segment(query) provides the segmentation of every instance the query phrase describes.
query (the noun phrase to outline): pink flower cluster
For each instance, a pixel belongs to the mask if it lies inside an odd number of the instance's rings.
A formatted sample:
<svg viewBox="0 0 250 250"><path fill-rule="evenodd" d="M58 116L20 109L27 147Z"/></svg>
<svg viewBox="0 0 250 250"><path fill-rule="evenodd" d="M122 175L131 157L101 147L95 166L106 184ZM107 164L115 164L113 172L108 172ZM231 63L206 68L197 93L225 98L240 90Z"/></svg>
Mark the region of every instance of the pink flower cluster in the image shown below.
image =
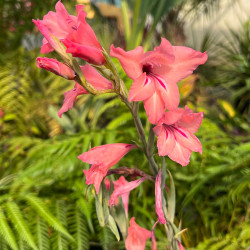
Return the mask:
<svg viewBox="0 0 250 250"><path fill-rule="evenodd" d="M128 98L129 102L136 102L143 101L149 122L155 125L154 132L157 137L158 152L160 156L166 156L183 166L187 166L192 151L202 153L202 146L195 134L200 126L203 118L203 112L195 113L187 106L183 109L178 107L180 99L177 83L191 74L200 65L205 63L208 55L183 46L173 46L166 39L162 38L161 44L152 51L143 52L143 47L140 46L130 51L126 51L121 48L115 48L112 44L110 50L110 56L117 58L126 73L133 81ZM40 20L33 21L44 36L41 53L48 53L55 50L60 54L67 53L84 60L89 64L80 67L85 79L98 91L110 89L114 89L111 79L107 79L103 76L90 64L98 66L105 65L106 60L103 54L103 50L94 32L85 19L86 14L82 5L76 5L77 16L69 15L63 4L59 1L56 5L56 12L50 12ZM93 184L98 195L101 183L104 179L108 189L110 184L105 178L109 169L118 163L120 159L136 146L131 144L115 143L93 148L78 157L84 162L91 164L90 168L84 171L87 185ZM60 62L55 59L37 57L37 66L69 80L75 81L74 88L64 94L64 102L58 114L61 118L63 113L72 108L77 96L89 93L80 83L76 71L66 62ZM126 214L128 218L128 201L130 191L140 185L145 179L145 177L129 182L122 176L119 180L113 182L114 191L109 200L109 206L117 205L120 195L124 204ZM135 218L131 218L126 243L126 249L144 249L146 240L152 238L154 245L154 233L142 228L135 223ZM162 207L161 169L156 178L155 188L156 204L156 212L159 222L163 224L167 223Z"/></svg>

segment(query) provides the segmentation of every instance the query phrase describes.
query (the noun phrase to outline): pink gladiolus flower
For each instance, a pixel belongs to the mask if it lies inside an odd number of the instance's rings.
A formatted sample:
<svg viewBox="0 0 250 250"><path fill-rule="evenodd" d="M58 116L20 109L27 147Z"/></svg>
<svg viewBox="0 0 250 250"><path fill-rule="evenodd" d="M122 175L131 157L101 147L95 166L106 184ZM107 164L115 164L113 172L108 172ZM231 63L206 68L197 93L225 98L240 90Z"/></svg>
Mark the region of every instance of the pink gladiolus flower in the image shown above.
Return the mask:
<svg viewBox="0 0 250 250"><path fill-rule="evenodd" d="M158 138L157 141L158 152L160 156L168 155L170 159L177 162L183 166L186 166L189 162L190 156L192 151L202 153L202 146L198 138L192 133L196 133L201 124L203 117L203 112L198 113L194 113L186 105L185 109L179 108L175 110L166 112L158 124L154 129L154 131Z"/></svg>
<svg viewBox="0 0 250 250"><path fill-rule="evenodd" d="M62 40L62 41L67 48L66 52L71 53L74 57L78 57L81 58L86 61L93 64L101 65L105 63L105 59L102 53L102 48L99 42L96 37L95 33L89 25L85 20L86 14L83 10L83 6L79 5L77 7L78 17L77 28L73 30L68 34L66 38Z"/></svg>
<svg viewBox="0 0 250 250"><path fill-rule="evenodd" d="M116 205L118 201L118 197L121 196L123 202L126 215L127 216L128 216L128 212L129 196L130 191L134 189L140 185L146 178L144 177L134 181L129 182L128 183L122 175L119 179L119 180L113 182L114 184L114 191L111 196L109 202L109 206Z"/></svg>
<svg viewBox="0 0 250 250"><path fill-rule="evenodd" d="M93 165L91 167L89 170L84 170L84 174L86 175L86 184L91 185L89 184L94 184L97 193L99 193L99 191L100 185L103 179L106 175L108 171L108 169L118 163L121 158L128 153L131 149L135 148L135 145L130 144L117 143L113 144L108 144L96 147L95 147L79 156L77 157L82 161Z"/></svg>
<svg viewBox="0 0 250 250"><path fill-rule="evenodd" d="M42 31L40 27L42 27L47 30L50 34L52 34L60 40L65 38L71 31L77 28L77 17L68 14L68 13L61 1L58 1L55 6L56 12L54 12L50 11L47 15L46 14L41 22L41 20L33 21L38 27L42 34L44 35L43 44L41 48L41 53L48 53L54 50L52 45L49 39Z"/></svg>
<svg viewBox="0 0 250 250"><path fill-rule="evenodd" d="M55 59L49 58L43 57L45 58L38 57L36 60L37 64L36 62L37 67L44 69L51 72L55 74L63 77L69 80L73 80L75 76L75 72L70 68L66 65L60 62Z"/></svg>
<svg viewBox="0 0 250 250"><path fill-rule="evenodd" d="M79 57L90 63L100 65L105 63L105 59L101 51L102 48L96 37L94 32L85 20L86 14L83 9L85 7L82 5L76 5L77 13L77 17L75 16L69 15L63 4L59 0L55 6L56 12L51 11L46 15L44 17L42 21L41 20L33 21L37 26L45 38L43 40L43 44L41 48L41 53L48 53L54 50L56 45L53 41L52 35L64 43L67 48L66 52L71 54L76 57Z"/></svg>
<svg viewBox="0 0 250 250"><path fill-rule="evenodd" d="M178 107L179 101L179 91L176 83L188 76L201 64L205 63L207 59L207 54L182 46L172 46L166 39L162 38L161 44L152 51L143 53L143 48L140 46L133 50L127 52L120 48L115 48L111 45L110 55L118 58L124 70L133 81L132 85L129 92L129 101L144 101L144 107L148 116L149 121L153 124L157 123L164 113L165 109L173 110Z"/></svg>
<svg viewBox="0 0 250 250"><path fill-rule="evenodd" d="M145 249L146 241L147 239L151 238L151 231L148 230L137 225L135 221L135 217L132 217L130 221L130 226L128 229L128 237L127 237L125 242L126 250L143 250Z"/></svg>
<svg viewBox="0 0 250 250"><path fill-rule="evenodd" d="M156 178L155 187L155 201L156 213L160 223L162 224L166 224L167 222L165 218L165 216L162 207L162 198L161 181L161 171L160 169Z"/></svg>
<svg viewBox="0 0 250 250"><path fill-rule="evenodd" d="M112 89L113 87L111 82L110 82L105 78L101 75L100 75L98 71L91 66L89 65L84 65L86 66L81 66L82 71L86 79L95 89L99 90ZM61 119L62 114L72 108L77 96L89 93L80 85L81 84L76 83L73 89L68 91L64 93L64 101L63 105L59 111L58 114Z"/></svg>
<svg viewBox="0 0 250 250"><path fill-rule="evenodd" d="M0 117L3 117L4 116L4 112L0 109Z"/></svg>

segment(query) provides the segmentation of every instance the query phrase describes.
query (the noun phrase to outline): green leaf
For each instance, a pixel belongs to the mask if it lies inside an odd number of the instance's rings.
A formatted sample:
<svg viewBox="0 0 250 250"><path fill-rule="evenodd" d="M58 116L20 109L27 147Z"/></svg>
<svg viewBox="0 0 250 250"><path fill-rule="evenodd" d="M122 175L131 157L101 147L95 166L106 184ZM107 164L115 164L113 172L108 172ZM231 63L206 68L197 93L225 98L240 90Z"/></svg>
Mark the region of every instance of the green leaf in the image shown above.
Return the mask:
<svg viewBox="0 0 250 250"><path fill-rule="evenodd" d="M105 220L102 204L102 189L101 186L98 194L95 194L95 199L96 211L99 223L101 227L104 227L105 225Z"/></svg>
<svg viewBox="0 0 250 250"><path fill-rule="evenodd" d="M114 219L110 214L108 220L108 225L109 227L116 237L118 241L120 241L120 237L119 232L117 228L117 226Z"/></svg>
<svg viewBox="0 0 250 250"><path fill-rule="evenodd" d="M15 238L15 237L11 229L3 212L3 211L0 210L0 233L6 241L11 248L15 250L18 250L17 244Z"/></svg>
<svg viewBox="0 0 250 250"><path fill-rule="evenodd" d="M20 210L18 206L15 202L8 202L6 205L7 211L10 217L10 218L15 226L17 231L20 236L20 238L27 242L29 246L33 249L38 250L38 249L36 246L32 235L27 224L24 219Z"/></svg>
<svg viewBox="0 0 250 250"><path fill-rule="evenodd" d="M47 207L42 200L35 196L29 194L25 196L22 197L37 211L37 213L45 220L56 230L61 233L69 239L71 240L75 240L72 237L62 225L58 219L54 216L51 213Z"/></svg>

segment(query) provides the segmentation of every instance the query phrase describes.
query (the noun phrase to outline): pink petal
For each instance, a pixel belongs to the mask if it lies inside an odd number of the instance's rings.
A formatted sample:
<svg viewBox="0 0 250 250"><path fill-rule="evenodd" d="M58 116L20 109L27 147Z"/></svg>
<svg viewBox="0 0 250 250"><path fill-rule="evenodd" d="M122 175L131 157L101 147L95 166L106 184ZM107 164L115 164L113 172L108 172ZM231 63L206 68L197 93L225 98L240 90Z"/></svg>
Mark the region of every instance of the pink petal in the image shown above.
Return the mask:
<svg viewBox="0 0 250 250"><path fill-rule="evenodd" d="M93 67L87 64L88 65L82 66L81 67L82 71L86 79L95 89L100 90L111 89L113 88L112 83L105 78Z"/></svg>
<svg viewBox="0 0 250 250"><path fill-rule="evenodd" d="M168 111L163 115L165 116L161 119L161 123L162 122L168 125L171 125L179 121L182 117L185 111L181 108L177 108L177 109L169 111Z"/></svg>
<svg viewBox="0 0 250 250"><path fill-rule="evenodd" d="M91 164L105 166L109 166L109 167L113 166L125 155L132 149L136 146L131 144L116 143L114 144L108 144L95 147L84 153L77 157L84 162Z"/></svg>
<svg viewBox="0 0 250 250"><path fill-rule="evenodd" d="M33 20L35 19L31 20L34 22L42 34L46 39L47 41L53 49L56 49L61 50L60 46L59 45L58 41L56 41L51 33L43 23L43 22L39 20Z"/></svg>
<svg viewBox="0 0 250 250"><path fill-rule="evenodd" d="M142 59L141 62L143 65L148 64L153 66L154 68L154 65L157 66L164 64L167 65L174 62L175 58L173 51L173 48L169 41L162 37L160 46L154 48L154 51L149 51L144 54Z"/></svg>
<svg viewBox="0 0 250 250"><path fill-rule="evenodd" d="M184 147L176 141L175 147L174 148L171 153L168 154L169 158L183 166L184 166L188 165L190 160L190 156L192 151Z"/></svg>
<svg viewBox="0 0 250 250"><path fill-rule="evenodd" d="M169 83L176 83L180 81L193 73L193 72L199 65L204 64L207 60L207 54L206 52L202 53L193 49L181 46L173 46L174 50L175 60L173 64L171 65L171 69L167 72L166 72L165 76Z"/></svg>
<svg viewBox="0 0 250 250"><path fill-rule="evenodd" d="M144 177L137 180L129 182L116 188L115 189L110 198L109 202L109 206L115 205L118 197L124 194L128 193L132 190L139 186L146 178Z"/></svg>
<svg viewBox="0 0 250 250"><path fill-rule="evenodd" d="M80 45L83 45L87 47L93 47L97 49L102 50L102 48L98 40L97 39L95 34L93 30L89 24L87 23L85 19L86 13L82 10L80 12L78 16L78 25L77 30L74 31L69 34L66 38L71 41Z"/></svg>
<svg viewBox="0 0 250 250"><path fill-rule="evenodd" d="M110 50L110 54L112 57L116 57L119 60L122 67L126 73L130 78L134 80L139 77L143 73L142 70L142 65L140 62L143 55L143 48L140 46L136 48L133 50L127 52L120 48L115 48L112 43Z"/></svg>
<svg viewBox="0 0 250 250"><path fill-rule="evenodd" d="M154 81L153 81L151 77L147 77L145 72L143 74L134 80L131 87L129 91L129 101L142 101L148 98L154 93L155 87Z"/></svg>
<svg viewBox="0 0 250 250"><path fill-rule="evenodd" d="M130 221L130 225L128 229L128 236L125 241L126 250L143 250L145 249L146 241L147 239L151 238L151 232L148 230L144 228L143 228L136 224L135 219L133 216Z"/></svg>
<svg viewBox="0 0 250 250"><path fill-rule="evenodd" d="M58 115L61 119L63 113L69 110L70 109L72 109L74 103L78 95L86 94L88 93L82 86L77 83L76 83L73 89L68 91L64 93L64 101L63 105L59 111L58 114Z"/></svg>
<svg viewBox="0 0 250 250"><path fill-rule="evenodd" d="M128 218L128 213L129 199L129 195L130 193L128 192L121 195L121 196L123 203L126 215ZM125 176L121 176L117 181L113 181L114 185L114 190L116 190L116 189L129 183L124 177Z"/></svg>
<svg viewBox="0 0 250 250"><path fill-rule="evenodd" d="M173 150L175 146L176 141L172 131L169 128L162 126L163 127L160 134L158 135L157 144L157 145L159 156L165 156L170 154Z"/></svg>
<svg viewBox="0 0 250 250"><path fill-rule="evenodd" d="M168 84L164 79L159 76L154 76L156 84L155 84L159 91L161 97L164 102L166 110L167 109L172 110L177 108L179 104L179 90L177 85L175 84Z"/></svg>
<svg viewBox="0 0 250 250"><path fill-rule="evenodd" d="M174 135L176 139L177 142L182 146L192 151L198 152L202 153L202 146L199 140L196 136L189 132L189 130L187 129L176 127L174 128L173 129Z"/></svg>
<svg viewBox="0 0 250 250"><path fill-rule="evenodd" d="M77 17L69 15L65 7L61 2L62 1L58 1L56 4L55 8L56 10L57 21L59 26L60 27L66 31L68 32L72 31L72 27L76 27ZM60 38L64 38L65 36L64 37L60 37Z"/></svg>
<svg viewBox="0 0 250 250"><path fill-rule="evenodd" d="M185 128L187 128L190 132L195 133L199 130L198 129L201 125L203 119L204 113L202 112L197 113L193 113L191 109L187 106L185 106L185 112L182 117L178 122L178 126Z"/></svg>
<svg viewBox="0 0 250 250"><path fill-rule="evenodd" d="M66 50L67 53L71 53L73 57L78 57L92 64L101 65L105 63L105 59L100 49L96 48L97 47L83 45L76 43L73 42L68 39L63 39L62 41L64 45L65 45L67 49Z"/></svg>
<svg viewBox="0 0 250 250"><path fill-rule="evenodd" d="M156 124L160 119L163 115L165 110L164 103L158 91L155 91L152 95L152 96L147 99L143 101L144 105L148 118L148 119L152 124Z"/></svg>
<svg viewBox="0 0 250 250"><path fill-rule="evenodd" d="M165 218L165 216L162 207L162 198L161 181L161 170L159 170L159 171L156 178L155 185L155 203L156 213L160 223L162 224L166 224L167 222Z"/></svg>
<svg viewBox="0 0 250 250"><path fill-rule="evenodd" d="M88 170L83 170L84 173L86 177L86 183L87 185L94 184L96 191L97 195L99 192L100 185L103 179L106 175L108 170L107 168L102 168L96 165L92 165L90 169Z"/></svg>
<svg viewBox="0 0 250 250"><path fill-rule="evenodd" d="M160 134L163 128L162 124L159 122L157 126L155 126L153 130L156 136L158 137Z"/></svg>

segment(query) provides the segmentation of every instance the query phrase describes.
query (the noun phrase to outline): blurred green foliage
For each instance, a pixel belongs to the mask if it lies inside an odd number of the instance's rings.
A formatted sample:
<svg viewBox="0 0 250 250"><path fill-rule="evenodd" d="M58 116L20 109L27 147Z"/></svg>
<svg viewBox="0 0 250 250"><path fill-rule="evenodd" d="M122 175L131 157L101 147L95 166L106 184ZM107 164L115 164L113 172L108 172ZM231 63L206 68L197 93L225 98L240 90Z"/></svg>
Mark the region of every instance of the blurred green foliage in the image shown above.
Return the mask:
<svg viewBox="0 0 250 250"><path fill-rule="evenodd" d="M0 109L4 111L4 116L0 120L0 249L124 249L124 241L117 242L110 230L99 226L95 210L92 188L87 189L81 169L89 167L77 159L78 155L92 147L102 144L118 142L130 143L138 140L131 115L118 98L111 94L95 97L88 95L79 97L73 109L64 114L62 119L58 119L57 112L63 101L63 93L73 87L73 83L36 68L35 59L38 55L38 48L30 50L15 46L21 44L24 31L32 31L34 27L30 22L31 18L40 17L50 9L54 8L54 1L31 2L36 5L29 14L25 15L24 26L17 27L16 34L5 28L1 35L1 48L1 52L0 91ZM231 32L227 34L228 44L212 43L220 57L215 61L211 59L195 73L199 76L193 81L180 82L182 98L182 105L188 104L192 109L205 112L205 118L197 135L201 140L203 147L203 154L192 153L191 161L188 167L183 168L166 158L168 167L172 172L175 182L177 194L177 224L182 221L183 228L189 228L182 236L183 244L189 249L246 249L250 245L249 200L250 161L249 124L249 21L239 33ZM137 223L150 230L156 219L154 208L154 188L153 183L144 182L141 186L131 192L129 214L136 217ZM133 150L120 161L119 166L139 167L149 174L147 162L139 150ZM23 7L22 1L12 8L8 7L9 1L1 1L1 14L9 13L5 21L0 24L4 27L10 27L11 19L20 22L17 15ZM102 31L103 24L92 21L99 36L107 46L116 38L109 26L105 26L106 33ZM162 226L156 226L156 237L158 241L158 249L166 249L167 240ZM147 134L150 126L141 104L140 115ZM129 88L131 83L118 63L114 61L124 81ZM208 11L212 1L193 1L198 6L204 2ZM167 15L159 19L171 23L172 19ZM208 45L209 35L203 45ZM179 5L174 15L178 15ZM37 47L36 38L33 45ZM150 249L150 243L146 246Z"/></svg>

